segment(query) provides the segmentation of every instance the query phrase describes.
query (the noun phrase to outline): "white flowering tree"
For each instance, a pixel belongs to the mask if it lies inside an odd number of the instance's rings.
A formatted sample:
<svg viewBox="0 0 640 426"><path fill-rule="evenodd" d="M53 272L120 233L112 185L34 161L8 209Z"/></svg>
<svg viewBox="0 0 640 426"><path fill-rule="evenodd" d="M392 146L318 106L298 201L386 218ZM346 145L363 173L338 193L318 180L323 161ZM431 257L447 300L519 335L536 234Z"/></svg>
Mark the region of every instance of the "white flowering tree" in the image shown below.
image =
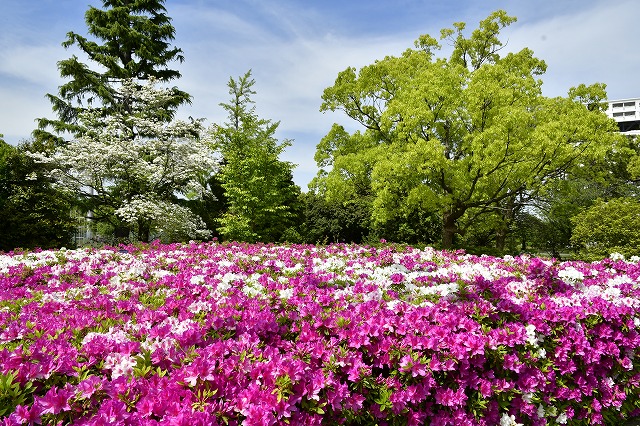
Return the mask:
<svg viewBox="0 0 640 426"><path fill-rule="evenodd" d="M86 130L79 137L52 153L33 154L38 160L51 166L50 176L57 184L79 199L85 211L91 212L92 219L111 228L116 237L132 237L141 242L158 237L167 240L207 237L209 233L201 219L184 206L184 200L201 198L207 190L204 183L217 169L217 160L214 153L199 137L203 125L198 120L166 122L162 120L162 107L173 94L170 89L157 88L153 80L142 85L130 79L117 88L116 95L127 101L121 104L126 106L106 116L101 115L99 109L81 114L78 121Z"/></svg>

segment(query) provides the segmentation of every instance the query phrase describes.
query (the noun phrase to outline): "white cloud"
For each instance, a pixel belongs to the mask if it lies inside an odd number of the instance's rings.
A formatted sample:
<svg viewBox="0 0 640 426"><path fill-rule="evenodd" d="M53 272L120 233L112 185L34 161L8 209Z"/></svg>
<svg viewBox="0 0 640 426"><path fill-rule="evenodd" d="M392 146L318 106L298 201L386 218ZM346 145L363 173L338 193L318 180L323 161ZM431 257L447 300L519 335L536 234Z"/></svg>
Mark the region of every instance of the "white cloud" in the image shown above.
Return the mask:
<svg viewBox="0 0 640 426"><path fill-rule="evenodd" d="M338 113L319 113L322 91L332 85L338 73L349 66L361 67L387 55L397 55L410 46L420 33L439 34L440 27L451 27L451 22L441 22L435 27L383 36L346 36L322 21L316 13L287 8L275 8L275 4L267 2L258 6L243 18L229 11L213 11L184 6L171 12L179 34L188 24L182 20L189 17L189 38L175 43L185 50L186 62L181 67L184 71L180 86L194 95L194 104L182 114L206 118L215 122L225 121L224 113L217 104L228 99L226 84L230 76L237 77L252 68L258 94L254 97L258 112L262 117L281 121L279 136L295 138L294 145L287 151L286 159L298 164L296 180L303 188L315 173L313 157L316 145L335 120L348 126L355 125ZM514 14L523 13L524 17L504 31L509 51L529 47L550 65L547 74L543 76L545 93L550 96L564 95L569 87L582 83L605 82L617 93L621 93L614 80L626 81L624 90L633 90L628 77L611 69L616 57L624 59L625 68L634 66L634 60L624 56L621 44L615 45L614 32L638 15L628 10L637 7L630 1L613 4L599 1L584 4L585 10L560 6L541 10L524 3L515 3ZM455 19L466 21L470 30L474 29L478 22L499 6L488 5L482 10L476 7L460 11L467 15Z"/></svg>
<svg viewBox="0 0 640 426"><path fill-rule="evenodd" d="M0 87L0 110L2 113L0 133L4 134L4 139L7 143L16 144L24 139L28 139L32 130L34 130L37 126L35 119L39 117L51 116L51 108L49 102L44 98L44 94L39 88L16 86L14 87Z"/></svg>
<svg viewBox="0 0 640 426"><path fill-rule="evenodd" d="M170 65L184 76L173 83L193 95L193 105L183 108L179 116L207 117L209 123L225 121L225 112L217 105L228 100L227 82L230 76L237 77L252 69L255 80L257 112L261 117L281 122L278 137L296 139L284 158L298 164L295 180L304 188L315 172L313 157L316 145L334 122L356 127L354 123L337 113L321 114L319 110L323 90L333 85L337 73L350 66L359 68L385 56L401 54L422 32L438 36L440 28L450 27L453 21L466 21L470 31L493 10L503 8L520 19L503 33L510 51L529 47L550 66L544 78L544 93L551 96L564 95L569 87L582 83L605 82L612 98L640 96L640 80L637 76L640 60L637 50L636 16L640 16L640 1L568 0L541 3L524 0L501 0L444 2L427 6L408 0L402 5L376 2L369 11L363 2L352 2L342 8L334 2L308 4L298 1L237 0L232 2L167 1L168 13L176 30L175 46L184 49L185 63ZM36 117L51 116L50 106L44 96L47 92L54 93L61 82L55 63L72 55L60 46L66 30L87 33L81 19L87 6L74 0L58 0L65 11L56 15L55 24L49 28L44 9L30 20L37 7L26 15L19 0L7 0L6 4L15 4L15 9L5 9L12 29L0 37L0 131L10 143L30 135ZM58 4L50 0L33 0L40 6ZM388 26L381 12L388 11ZM20 14L14 23L10 15ZM404 10L412 10L411 17Z"/></svg>
<svg viewBox="0 0 640 426"><path fill-rule="evenodd" d="M294 11L289 11L296 19L279 10L268 10L269 27L263 27L259 21L248 21L228 12L209 12L196 8L182 6L171 11L176 28L187 26L183 20L189 19L189 37L181 41L179 33L176 44L184 50L186 59L180 68L184 77L179 81L180 87L195 96L192 105L181 110L181 116L205 117L210 122L223 122L226 117L219 103L228 101L229 96L226 84L230 76L236 78L250 69L256 82L254 99L258 114L263 118L281 122L278 134L279 138L294 138L294 144L286 152L284 159L296 163L295 180L304 189L316 172L313 156L317 144L336 120L351 125L341 114L323 113L319 111L322 93L325 88L332 86L338 73L350 66L361 67L390 54L399 54L411 45L417 34L412 36L343 38L328 32L309 30L308 19L316 19L314 15L300 16ZM222 41L216 41L220 21L231 22L243 30L232 33L241 35L237 38L231 36ZM281 28L272 27L274 19ZM289 35L283 38L282 31Z"/></svg>
<svg viewBox="0 0 640 426"><path fill-rule="evenodd" d="M58 61L65 58L65 53L63 48L58 45L17 45L13 47L6 47L0 50L0 74L4 80L8 77L14 79L20 80L25 83L38 85L42 87L55 89L61 80L56 65Z"/></svg>
<svg viewBox="0 0 640 426"><path fill-rule="evenodd" d="M16 144L22 140L29 139L33 130L37 127L36 119L46 117L53 118L50 101L45 97L47 93L57 94L57 87L65 82L60 76L57 67L57 61L70 57L73 53L77 53L74 48L67 51L59 45L46 44L40 45L26 44L22 45L17 44L13 46L4 46L0 51L0 109L2 113L0 117L0 133L4 134L4 140L9 143Z"/></svg>
<svg viewBox="0 0 640 426"><path fill-rule="evenodd" d="M527 46L534 50L536 56L546 61L549 69L543 79L545 93L550 96L564 96L570 87L583 83L587 84L602 82L607 84L610 99L640 96L640 79L636 78L640 64L640 56L636 54L638 37L637 18L640 14L640 3L633 0L615 2L600 2L588 9L580 10L529 23L516 23L507 33L509 38L510 48Z"/></svg>

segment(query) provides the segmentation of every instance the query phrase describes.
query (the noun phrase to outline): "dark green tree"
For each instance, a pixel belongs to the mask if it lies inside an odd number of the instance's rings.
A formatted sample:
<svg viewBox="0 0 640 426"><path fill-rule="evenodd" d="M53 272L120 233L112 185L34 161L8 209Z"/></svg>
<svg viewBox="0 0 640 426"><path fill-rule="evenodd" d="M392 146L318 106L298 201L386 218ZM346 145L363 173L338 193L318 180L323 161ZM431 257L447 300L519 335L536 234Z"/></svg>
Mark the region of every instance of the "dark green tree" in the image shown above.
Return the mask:
<svg viewBox="0 0 640 426"><path fill-rule="evenodd" d="M5 142L1 133L0 136L0 203L4 203L8 195L9 168L9 164L8 160L15 149L15 148Z"/></svg>
<svg viewBox="0 0 640 426"><path fill-rule="evenodd" d="M300 195L302 211L301 223L298 229L303 242L314 244L322 244L339 242L354 243L363 243L370 235L370 214L369 203L365 200L357 199L350 203L344 203L337 201L329 201L312 191Z"/></svg>
<svg viewBox="0 0 640 426"><path fill-rule="evenodd" d="M219 223L218 220L228 209L228 204L225 195L225 191L220 181L220 177L217 173L211 175L206 181L206 187L208 191L199 199L185 200L184 203L191 211L202 219L210 233L212 238L218 238L222 237L218 230Z"/></svg>
<svg viewBox="0 0 640 426"><path fill-rule="evenodd" d="M287 231L295 225L296 219L295 211L300 191L293 181L292 171L294 164L278 159L291 142L287 140L280 142L274 137L279 123L259 118L256 113L251 96L256 93L252 88L255 83L249 71L238 79L230 78L228 83L231 102L219 104L228 112L228 122L221 126L215 124L211 130L213 147L222 154L223 164L217 177L223 189L227 207L218 220L218 231L223 238L253 242L257 241L272 242L288 239Z"/></svg>
<svg viewBox="0 0 640 426"><path fill-rule="evenodd" d="M53 248L73 245L73 235L76 228L76 222L71 216L72 207L69 199L51 185L50 181L43 176L43 166L36 163L25 153L30 150L43 149L43 147L34 147L34 142L24 143L17 147L6 144L0 137L0 251L9 251L16 248L31 249L38 247L43 248Z"/></svg>
<svg viewBox="0 0 640 426"><path fill-rule="evenodd" d="M104 115L110 115L115 111L128 114L129 101L117 93L118 83L127 80L146 80L153 78L161 82L168 82L180 77L180 73L167 67L172 61L184 61L181 49L171 46L170 42L174 39L175 30L164 6L165 0L102 0L104 10L91 6L85 14L85 18L89 33L92 39L70 31L62 45L67 48L75 45L85 54L93 66L88 65L75 55L57 63L61 76L69 81L59 87L58 95L47 94L57 119L40 118L34 136L47 139L54 138L58 143L63 143L62 135L66 133L76 136L83 131L77 122L79 114L89 108L101 108ZM190 102L190 95L173 87L173 95L158 111L162 111L165 121L170 121L179 105Z"/></svg>

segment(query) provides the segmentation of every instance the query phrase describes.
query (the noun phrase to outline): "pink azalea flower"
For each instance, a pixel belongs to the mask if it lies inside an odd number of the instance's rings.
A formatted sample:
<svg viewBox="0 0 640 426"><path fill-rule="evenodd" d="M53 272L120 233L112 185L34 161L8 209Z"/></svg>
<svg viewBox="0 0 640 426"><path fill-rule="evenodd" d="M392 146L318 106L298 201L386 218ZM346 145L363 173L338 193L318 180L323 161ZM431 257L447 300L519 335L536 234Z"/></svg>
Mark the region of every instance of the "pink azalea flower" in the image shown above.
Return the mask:
<svg viewBox="0 0 640 426"><path fill-rule="evenodd" d="M640 374L634 374L639 337L640 265L628 261L556 262L524 256L500 259L437 251L336 245L328 247L201 243L163 245L155 242L147 247L61 252L34 252L0 275L0 290L5 298L26 301L38 293L39 299L19 306L21 313L0 312L0 343L14 341L37 331L43 337L0 348L0 373L15 374L15 382L37 384L32 408L20 406L4 420L8 424L38 422L40 414L71 416L73 424L98 425L214 424L220 418L232 426L247 424L342 424L346 409L354 416L376 415L380 425L391 424L393 416L402 416L410 424L494 426L506 412L515 419L530 419L533 426L541 426L548 421L602 421L602 416L630 414L626 400L638 392ZM104 365L103 376L90 376L75 386L41 388L49 377L75 376L78 369L94 369ZM151 352L152 369L143 377L133 376L134 358L143 348ZM389 391L390 411L375 403L375 387ZM302 404L321 404L326 414L310 413ZM474 397L479 392L487 407L480 410ZM74 335L95 329L79 343ZM551 416L554 401L564 408ZM497 401L511 401L507 411Z"/></svg>
<svg viewBox="0 0 640 426"><path fill-rule="evenodd" d="M37 397L37 401L41 410L41 414L57 414L63 411L66 411L71 409L69 405L69 400L73 393L64 389L58 389L57 387L53 387L42 397Z"/></svg>
<svg viewBox="0 0 640 426"><path fill-rule="evenodd" d="M458 407L463 405L466 403L467 397L465 393L463 387L455 391L449 388L442 389L441 388L436 390L435 397L436 403L444 406L451 407Z"/></svg>
<svg viewBox="0 0 640 426"><path fill-rule="evenodd" d="M628 357L624 357L624 358L620 360L620 364L624 369L629 371L633 369L633 363Z"/></svg>
<svg viewBox="0 0 640 426"><path fill-rule="evenodd" d="M95 376L90 376L78 384L77 389L79 394L82 398L87 399L91 397L94 393L102 389L103 385L102 381L99 377Z"/></svg>
<svg viewBox="0 0 640 426"><path fill-rule="evenodd" d="M18 405L13 413L9 416L11 419L15 419L16 423L14 424L39 424L41 421L41 411L37 405L33 405L32 407L22 406L24 405Z"/></svg>
<svg viewBox="0 0 640 426"><path fill-rule="evenodd" d="M251 404L245 411L246 418L242 421L242 426L270 426L276 424L276 420L272 412L268 410L261 406Z"/></svg>

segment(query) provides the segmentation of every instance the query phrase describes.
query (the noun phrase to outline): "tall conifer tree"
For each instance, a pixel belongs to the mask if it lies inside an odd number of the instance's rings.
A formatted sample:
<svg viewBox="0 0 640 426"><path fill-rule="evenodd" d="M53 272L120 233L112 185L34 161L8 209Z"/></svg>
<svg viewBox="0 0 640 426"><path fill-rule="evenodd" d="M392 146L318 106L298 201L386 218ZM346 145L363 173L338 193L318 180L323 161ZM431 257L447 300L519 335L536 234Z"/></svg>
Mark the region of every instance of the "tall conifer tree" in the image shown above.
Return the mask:
<svg viewBox="0 0 640 426"><path fill-rule="evenodd" d="M222 155L223 163L217 178L224 191L224 199L226 203L226 210L218 220L220 225L217 230L225 239L252 242L277 242L289 237L285 234L295 223L294 212L300 191L293 181L292 171L295 165L285 161L280 161L279 157L292 142L288 140L278 141L275 137L279 122L258 118L251 96L256 93L252 88L255 82L249 71L237 79L231 78L228 83L231 102L219 104L228 112L228 122L221 126L215 124L211 130L214 148Z"/></svg>
<svg viewBox="0 0 640 426"><path fill-rule="evenodd" d="M93 40L70 31L62 45L66 48L76 46L83 51L95 67L90 67L75 55L57 63L61 76L71 80L60 86L58 95L47 94L53 110L57 115L57 119L42 118L38 120L38 129L33 136L49 139L52 135L50 130L59 135L69 132L76 137L83 129L78 124L78 114L90 108L100 108L104 117L116 112L127 113L130 106L128 100L118 96L117 88L123 80L147 80L153 78L160 82L168 82L181 76L178 71L168 68L168 64L174 61L183 62L182 49L171 46L175 31L170 18L166 15L165 0L102 0L103 8L90 7L85 15L88 31ZM172 97L157 111L163 111L163 121L170 121L179 105L190 102L190 95L174 87Z"/></svg>

